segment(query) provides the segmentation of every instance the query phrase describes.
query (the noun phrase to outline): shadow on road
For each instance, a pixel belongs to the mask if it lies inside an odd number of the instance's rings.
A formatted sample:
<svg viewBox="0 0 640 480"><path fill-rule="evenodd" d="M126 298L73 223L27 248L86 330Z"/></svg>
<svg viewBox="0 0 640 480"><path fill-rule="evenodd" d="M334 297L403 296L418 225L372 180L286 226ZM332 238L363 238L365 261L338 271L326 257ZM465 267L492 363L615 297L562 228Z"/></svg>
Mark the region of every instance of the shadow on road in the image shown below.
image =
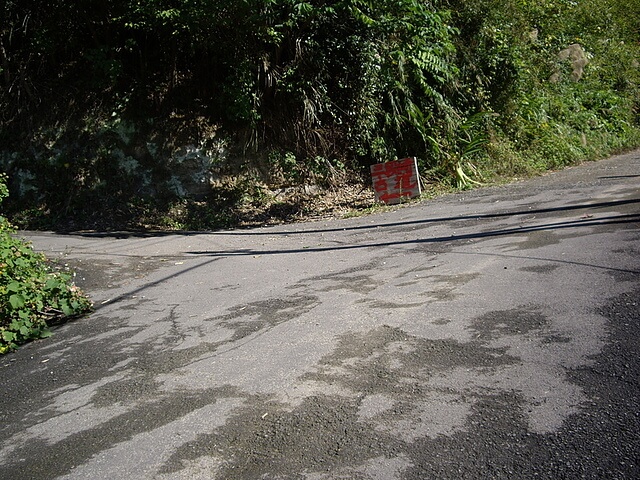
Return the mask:
<svg viewBox="0 0 640 480"><path fill-rule="evenodd" d="M95 307L95 311L131 297L145 290L226 257L261 255L305 254L412 245L423 245L474 240L524 234L543 231L554 231L567 229L603 226L640 224L640 213L612 215L594 218L590 215L574 220L467 233L425 238L379 242L308 247L287 249L270 249L199 250L180 252L193 257L214 257L209 260L190 267L153 282L144 285L103 302ZM521 215L530 215L588 209L592 211L599 208L615 207L640 203L640 199L627 200L567 206L552 208L522 211L449 217L342 228L278 232L223 232L224 235L265 235L274 236L301 233L319 233L390 228L440 222L514 217ZM197 233L83 233L82 236L98 238L148 238L163 236L195 235ZM542 260L634 274L640 274L638 270L624 269L557 259L538 259ZM492 253L486 255L535 259L530 257Z"/></svg>
<svg viewBox="0 0 640 480"><path fill-rule="evenodd" d="M596 218L588 218L562 222L550 223L532 226L524 226L464 234L457 234L445 236L407 240L369 243L312 247L291 249L269 250L246 249L211 251L189 251L184 253L191 255L203 255L221 257L240 255L265 255L336 251L380 247L402 246L403 245L451 242L521 234L541 231L558 230L581 227L589 227L609 225L640 223L640 214L626 214Z"/></svg>
<svg viewBox="0 0 640 480"><path fill-rule="evenodd" d="M129 299L143 291L183 275L189 272L200 268L210 264L220 259L221 258L213 258L182 270L152 282L147 283L139 287L104 301L99 304L94 306L94 311L98 311L103 308L123 300Z"/></svg>
<svg viewBox="0 0 640 480"><path fill-rule="evenodd" d="M635 204L640 203L640 199L630 199L624 200L563 206L558 207L501 212L497 213L454 216L378 224L331 228L295 230L277 231L244 230L240 229L228 231L202 232L189 231L185 232L67 232L59 234L95 238L112 238L116 239L147 238L177 236L190 236L208 234L231 236L263 236L292 235L320 233L343 232L389 228L455 221L491 219L550 213L566 212L586 209L591 210Z"/></svg>

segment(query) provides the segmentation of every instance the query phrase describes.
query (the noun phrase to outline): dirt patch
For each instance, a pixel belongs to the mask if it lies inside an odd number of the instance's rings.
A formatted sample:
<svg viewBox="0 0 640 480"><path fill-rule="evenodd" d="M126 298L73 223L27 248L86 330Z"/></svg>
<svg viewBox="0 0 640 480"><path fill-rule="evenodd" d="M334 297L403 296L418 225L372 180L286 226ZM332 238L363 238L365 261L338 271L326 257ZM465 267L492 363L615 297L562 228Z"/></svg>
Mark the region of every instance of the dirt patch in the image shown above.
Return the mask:
<svg viewBox="0 0 640 480"><path fill-rule="evenodd" d="M264 225L272 225L325 219L330 218L340 218L366 211L375 205L375 195L370 185L360 182L354 182L341 185L335 188L319 189L313 193L306 193L304 187L290 189L274 197L269 201L248 203L240 207L235 213L238 227L250 227Z"/></svg>

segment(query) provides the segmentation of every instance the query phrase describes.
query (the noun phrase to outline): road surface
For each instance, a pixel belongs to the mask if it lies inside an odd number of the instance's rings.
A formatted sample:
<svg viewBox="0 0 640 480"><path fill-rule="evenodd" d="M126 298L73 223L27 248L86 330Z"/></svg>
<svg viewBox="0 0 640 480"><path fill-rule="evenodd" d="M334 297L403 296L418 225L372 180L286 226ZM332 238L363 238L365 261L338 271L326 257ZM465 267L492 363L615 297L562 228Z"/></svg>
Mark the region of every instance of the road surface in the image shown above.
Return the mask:
<svg viewBox="0 0 640 480"><path fill-rule="evenodd" d="M52 338L32 343L0 359L0 478L5 479L383 479L640 479L640 382L638 361L640 317L640 152L634 152L527 181L455 194L366 217L236 231L178 234L91 233L66 235L25 232L36 248L76 269L78 282L95 301L96 313L57 328Z"/></svg>

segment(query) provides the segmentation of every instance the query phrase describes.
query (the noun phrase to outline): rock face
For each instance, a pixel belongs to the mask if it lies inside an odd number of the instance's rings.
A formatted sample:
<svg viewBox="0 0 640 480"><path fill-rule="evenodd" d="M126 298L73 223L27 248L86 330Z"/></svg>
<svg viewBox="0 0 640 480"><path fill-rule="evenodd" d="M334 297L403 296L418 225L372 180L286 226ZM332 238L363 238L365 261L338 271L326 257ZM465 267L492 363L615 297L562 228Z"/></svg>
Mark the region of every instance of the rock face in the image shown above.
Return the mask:
<svg viewBox="0 0 640 480"><path fill-rule="evenodd" d="M167 165L171 174L167 184L168 188L179 197L186 198L203 199L211 190L211 185L214 179L214 175L212 169L214 164L217 159L211 152L201 146L195 145L188 145L175 151Z"/></svg>
<svg viewBox="0 0 640 480"><path fill-rule="evenodd" d="M572 67L571 80L575 82L579 81L582 77L585 68L589 61L585 52L581 45L577 44L572 44L558 53L558 59L562 62L570 62ZM553 84L561 80L561 74L558 70L550 78L550 80Z"/></svg>

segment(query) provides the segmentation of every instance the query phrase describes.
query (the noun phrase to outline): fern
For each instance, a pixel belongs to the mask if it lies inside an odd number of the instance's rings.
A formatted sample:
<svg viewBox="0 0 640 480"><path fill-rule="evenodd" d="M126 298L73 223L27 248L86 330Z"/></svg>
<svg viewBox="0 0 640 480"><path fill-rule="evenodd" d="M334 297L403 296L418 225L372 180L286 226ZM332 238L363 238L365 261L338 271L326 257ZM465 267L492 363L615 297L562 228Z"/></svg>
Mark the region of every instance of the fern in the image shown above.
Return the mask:
<svg viewBox="0 0 640 480"><path fill-rule="evenodd" d="M433 76L439 83L443 83L452 79L454 75L451 65L442 58L438 56L432 51L426 51L422 50L413 55L411 59L412 63L421 70Z"/></svg>

